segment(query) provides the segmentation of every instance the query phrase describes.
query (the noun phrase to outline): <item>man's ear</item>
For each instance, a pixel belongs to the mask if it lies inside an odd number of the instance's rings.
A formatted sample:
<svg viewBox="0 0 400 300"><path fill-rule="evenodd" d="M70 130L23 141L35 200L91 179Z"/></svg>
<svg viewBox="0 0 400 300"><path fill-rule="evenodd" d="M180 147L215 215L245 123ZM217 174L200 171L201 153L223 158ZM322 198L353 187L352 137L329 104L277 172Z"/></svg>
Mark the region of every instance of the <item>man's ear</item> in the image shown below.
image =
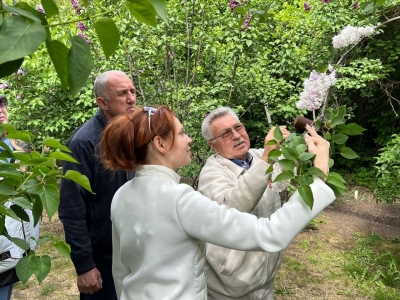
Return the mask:
<svg viewBox="0 0 400 300"><path fill-rule="evenodd" d="M210 146L213 151L217 153L217 151L213 142L212 141L208 141L208 145Z"/></svg>
<svg viewBox="0 0 400 300"><path fill-rule="evenodd" d="M102 109L104 111L108 110L108 106L106 101L105 99L101 97L97 97L96 100L96 102L100 109Z"/></svg>

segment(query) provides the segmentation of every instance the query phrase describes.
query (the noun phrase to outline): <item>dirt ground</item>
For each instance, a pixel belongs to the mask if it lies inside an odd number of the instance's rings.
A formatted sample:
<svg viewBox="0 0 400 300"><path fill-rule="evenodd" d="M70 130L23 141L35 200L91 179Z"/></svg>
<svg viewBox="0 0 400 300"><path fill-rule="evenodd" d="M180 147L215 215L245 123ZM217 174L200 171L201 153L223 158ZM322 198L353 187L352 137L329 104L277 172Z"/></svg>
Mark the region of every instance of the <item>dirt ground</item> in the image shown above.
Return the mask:
<svg viewBox="0 0 400 300"><path fill-rule="evenodd" d="M358 188L358 198L354 200L354 191L356 188L351 188L350 192L338 199L330 206L326 208L318 218L323 219L324 223L319 225L317 230L304 230L299 234L286 251L285 255L296 255L296 246L303 240L311 236L322 239L329 236L329 246L338 249L346 249L346 241L355 240L354 233L369 233L373 232L383 237L393 238L394 237L400 237L400 204L399 202L392 205L384 203L377 204L374 200L371 191L363 188ZM33 279L27 287L18 284L14 290L12 300L23 299L70 300L77 300L78 296L75 281L74 271L71 263L67 261L60 270L62 272L55 272L52 270L40 287ZM330 291L327 287L320 291L316 287L305 286L297 288L296 297L289 297L276 295L276 300L287 299L301 299L314 300L333 299L337 300L342 299L364 299L356 297L350 298L337 296L337 293L332 293L333 297L329 296ZM62 234L62 227L59 221L55 219L51 223L45 222L42 225L42 231L50 231L56 234ZM332 282L332 289L338 288ZM57 258L52 255L52 260Z"/></svg>

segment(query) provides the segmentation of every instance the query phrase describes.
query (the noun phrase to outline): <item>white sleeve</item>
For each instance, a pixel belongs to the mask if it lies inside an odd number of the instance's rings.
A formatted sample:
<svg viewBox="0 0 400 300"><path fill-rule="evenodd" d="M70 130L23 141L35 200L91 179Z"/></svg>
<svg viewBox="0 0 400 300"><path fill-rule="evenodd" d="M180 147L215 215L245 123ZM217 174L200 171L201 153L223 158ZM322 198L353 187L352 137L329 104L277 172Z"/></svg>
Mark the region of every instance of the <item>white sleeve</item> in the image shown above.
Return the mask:
<svg viewBox="0 0 400 300"><path fill-rule="evenodd" d="M253 215L246 213L242 213L234 209L227 209L224 205L220 205L197 192L188 186L183 190L180 196L177 200L177 214L182 227L188 235L193 237L222 247L246 251L251 250L271 252L277 252L286 248L292 240L314 217L328 205L334 201L335 197L333 192L320 178L315 178L314 183L310 185L314 196L314 205L312 210L305 204L297 191L290 197L289 201L268 218L262 218L258 219Z"/></svg>
<svg viewBox="0 0 400 300"><path fill-rule="evenodd" d="M124 278L130 274L130 273L129 269L124 266L121 261L121 257L120 240L117 232L113 224L112 226L112 233L113 253L113 257L112 270L117 297L119 299L121 299L121 296L123 288L123 282Z"/></svg>

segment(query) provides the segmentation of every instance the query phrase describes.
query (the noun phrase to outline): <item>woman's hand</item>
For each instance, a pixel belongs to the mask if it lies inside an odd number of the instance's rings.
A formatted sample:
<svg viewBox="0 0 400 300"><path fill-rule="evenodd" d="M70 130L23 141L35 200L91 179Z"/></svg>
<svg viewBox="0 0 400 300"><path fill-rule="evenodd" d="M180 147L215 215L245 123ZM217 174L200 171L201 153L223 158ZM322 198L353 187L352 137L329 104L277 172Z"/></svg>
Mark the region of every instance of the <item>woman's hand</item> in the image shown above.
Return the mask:
<svg viewBox="0 0 400 300"><path fill-rule="evenodd" d="M319 135L318 135L313 126L306 125L306 129L309 134L305 133L304 137L308 147L308 152L316 155L313 162L314 166L320 169L328 176L329 172L329 158L330 160L329 153L330 143L323 138ZM326 178L322 180L326 181Z"/></svg>

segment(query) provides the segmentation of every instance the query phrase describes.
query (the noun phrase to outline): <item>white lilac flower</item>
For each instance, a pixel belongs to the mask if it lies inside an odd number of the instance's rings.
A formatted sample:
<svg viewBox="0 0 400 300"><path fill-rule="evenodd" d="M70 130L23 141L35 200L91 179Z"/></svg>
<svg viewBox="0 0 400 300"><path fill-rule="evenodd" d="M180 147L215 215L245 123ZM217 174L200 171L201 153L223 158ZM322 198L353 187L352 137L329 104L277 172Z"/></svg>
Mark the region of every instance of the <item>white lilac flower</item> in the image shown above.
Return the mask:
<svg viewBox="0 0 400 300"><path fill-rule="evenodd" d="M276 192L280 192L279 193L285 190L290 183L290 180L283 180L285 181L276 182L271 184L271 189ZM279 174L281 174L283 170L282 169L279 164L275 162L273 166L273 170L271 178L272 181L274 181ZM284 159L284 156L282 155L278 158L279 160ZM296 175L297 171L297 167L294 168L294 172Z"/></svg>
<svg viewBox="0 0 400 300"><path fill-rule="evenodd" d="M331 86L335 85L336 79L336 71L332 71L329 75L325 73L319 73L314 70L311 73L309 78L305 80L304 85L304 90L300 95L300 99L296 105L298 109L306 109L310 111L319 109L323 103Z"/></svg>
<svg viewBox="0 0 400 300"><path fill-rule="evenodd" d="M44 16L46 16L44 9L42 5L43 4L39 4L36 6L36 10L41 14Z"/></svg>
<svg viewBox="0 0 400 300"><path fill-rule="evenodd" d="M333 37L332 42L334 48L342 48L346 47L350 45L353 45L360 41L363 38L369 36L373 34L375 30L375 26L359 27L349 26L351 25L344 27L340 33L340 34Z"/></svg>

